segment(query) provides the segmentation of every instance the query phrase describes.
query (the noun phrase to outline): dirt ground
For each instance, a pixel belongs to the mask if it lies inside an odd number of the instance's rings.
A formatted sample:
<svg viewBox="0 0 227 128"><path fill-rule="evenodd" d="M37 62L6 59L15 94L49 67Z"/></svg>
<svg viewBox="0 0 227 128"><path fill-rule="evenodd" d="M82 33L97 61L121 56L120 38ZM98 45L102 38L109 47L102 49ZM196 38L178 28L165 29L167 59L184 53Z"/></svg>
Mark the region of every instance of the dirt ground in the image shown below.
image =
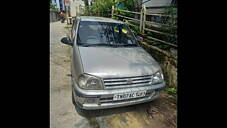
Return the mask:
<svg viewBox="0 0 227 128"><path fill-rule="evenodd" d="M103 110L101 114L97 115L94 111L94 115L87 118L81 116L76 112L71 99L71 91L70 68L70 59L69 57L70 47L60 43L61 37L69 33L68 29L66 27L66 23L55 22L50 24L50 122L51 128L113 128L172 128L176 128L176 101L169 95L164 92L162 93L160 98L151 102L132 106L117 108L107 109Z"/></svg>

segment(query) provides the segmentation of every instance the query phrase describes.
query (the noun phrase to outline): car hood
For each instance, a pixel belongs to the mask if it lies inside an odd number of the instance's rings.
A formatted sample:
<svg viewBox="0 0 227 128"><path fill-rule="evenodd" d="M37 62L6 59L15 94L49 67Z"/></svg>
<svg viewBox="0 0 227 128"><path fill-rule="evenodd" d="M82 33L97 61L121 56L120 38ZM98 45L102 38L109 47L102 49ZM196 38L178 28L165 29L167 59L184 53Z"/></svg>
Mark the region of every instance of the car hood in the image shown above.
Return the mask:
<svg viewBox="0 0 227 128"><path fill-rule="evenodd" d="M98 76L102 78L122 77L137 76L150 75L154 73L160 69L159 65L158 64L145 50L140 47L119 47L115 48L105 47L79 47L80 54L84 72L93 75Z"/></svg>

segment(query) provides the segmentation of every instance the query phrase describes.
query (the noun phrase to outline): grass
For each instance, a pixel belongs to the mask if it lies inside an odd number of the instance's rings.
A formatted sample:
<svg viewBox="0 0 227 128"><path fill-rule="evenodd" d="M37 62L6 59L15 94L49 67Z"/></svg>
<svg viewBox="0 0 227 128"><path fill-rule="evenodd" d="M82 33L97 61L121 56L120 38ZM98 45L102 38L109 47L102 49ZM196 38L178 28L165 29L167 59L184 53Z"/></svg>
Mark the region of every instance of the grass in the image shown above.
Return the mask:
<svg viewBox="0 0 227 128"><path fill-rule="evenodd" d="M174 94L174 96L177 92L176 88L167 88L166 91L170 94Z"/></svg>

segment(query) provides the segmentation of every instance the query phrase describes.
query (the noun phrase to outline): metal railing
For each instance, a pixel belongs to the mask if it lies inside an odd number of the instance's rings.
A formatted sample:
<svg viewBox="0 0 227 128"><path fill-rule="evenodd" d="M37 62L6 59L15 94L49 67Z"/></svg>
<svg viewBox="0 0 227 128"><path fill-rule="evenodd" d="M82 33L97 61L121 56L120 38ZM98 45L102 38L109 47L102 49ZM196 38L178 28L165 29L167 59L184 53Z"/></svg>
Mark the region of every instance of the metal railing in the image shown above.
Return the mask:
<svg viewBox="0 0 227 128"><path fill-rule="evenodd" d="M115 9L115 8L113 5L112 8L111 14L112 18L118 17L123 18L123 21L130 26L137 27L135 26L139 27L140 35L141 35L147 40L149 40L149 42L158 42L164 45L167 45L174 48L177 48L177 44L172 42L169 42L153 36L145 33L152 33L161 36L166 36L177 39L177 35L175 34L162 31L156 29L152 29L153 26L153 28L157 28L159 29L164 26L166 28L175 28L176 30L177 26L175 25L169 25L161 23L155 22L156 21L147 20L147 17L150 16L168 17L173 18L177 18L170 15L163 14L157 13L148 13L146 8L147 7L143 6L140 12L131 11L119 9ZM158 51L164 53L164 54L168 54L166 51L161 49L161 48L154 46L150 47L153 48L156 50L158 49ZM131 17L119 14L120 13L116 14L116 12L124 12L134 16L135 17ZM148 43L143 44L143 45L147 44L148 45L152 45ZM137 18L135 18L136 16L134 15L137 15ZM128 21L130 22L125 22ZM177 57L172 57L175 58ZM174 16L176 16L175 14Z"/></svg>

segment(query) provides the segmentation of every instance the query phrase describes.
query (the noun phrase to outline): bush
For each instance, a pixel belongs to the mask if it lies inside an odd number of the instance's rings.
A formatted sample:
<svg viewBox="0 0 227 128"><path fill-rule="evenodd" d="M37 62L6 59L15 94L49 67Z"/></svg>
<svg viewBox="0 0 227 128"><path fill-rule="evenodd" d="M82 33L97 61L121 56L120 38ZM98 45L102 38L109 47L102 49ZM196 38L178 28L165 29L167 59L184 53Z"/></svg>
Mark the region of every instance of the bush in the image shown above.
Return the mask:
<svg viewBox="0 0 227 128"><path fill-rule="evenodd" d="M177 35L177 28L172 26L178 26L177 25L177 17L176 19L177 13L177 8L175 7L168 7L170 8L166 8L164 11L165 16L166 15L170 15L170 17L162 17L161 20L162 25L161 26L161 30L164 32L166 32L173 35ZM165 41L170 42L174 44L177 44L177 39L178 38L169 36L167 37L163 37L163 40L167 40ZM171 26L172 27L165 27L167 26Z"/></svg>
<svg viewBox="0 0 227 128"><path fill-rule="evenodd" d="M103 16L107 16L109 15L111 11L112 5L114 5L114 2L111 0L97 0L93 5L86 7L85 8L85 13L83 14L88 15Z"/></svg>
<svg viewBox="0 0 227 128"><path fill-rule="evenodd" d="M50 5L50 10L52 11L59 12L59 9L55 6L57 5L51 4Z"/></svg>
<svg viewBox="0 0 227 128"><path fill-rule="evenodd" d="M177 92L176 88L168 88L166 89L168 93L172 94L176 94Z"/></svg>

